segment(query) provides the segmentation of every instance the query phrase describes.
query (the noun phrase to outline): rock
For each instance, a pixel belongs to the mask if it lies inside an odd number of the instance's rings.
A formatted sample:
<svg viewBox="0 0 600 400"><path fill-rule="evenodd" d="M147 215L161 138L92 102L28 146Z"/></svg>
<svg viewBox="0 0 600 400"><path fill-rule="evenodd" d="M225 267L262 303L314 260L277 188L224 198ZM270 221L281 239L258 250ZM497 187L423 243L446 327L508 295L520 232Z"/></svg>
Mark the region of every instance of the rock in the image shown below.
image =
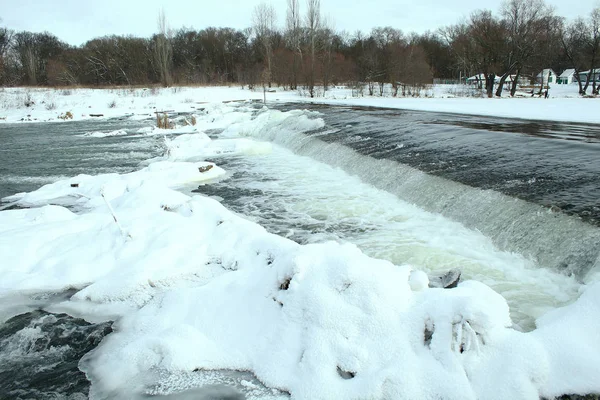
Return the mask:
<svg viewBox="0 0 600 400"><path fill-rule="evenodd" d="M346 380L348 380L354 378L356 374L355 372L348 371L342 370L338 365L337 370L339 376Z"/></svg>
<svg viewBox="0 0 600 400"><path fill-rule="evenodd" d="M461 275L461 271L457 269L452 269L445 274L440 276L432 277L429 278L429 288L443 288L447 289L456 288L460 280Z"/></svg>

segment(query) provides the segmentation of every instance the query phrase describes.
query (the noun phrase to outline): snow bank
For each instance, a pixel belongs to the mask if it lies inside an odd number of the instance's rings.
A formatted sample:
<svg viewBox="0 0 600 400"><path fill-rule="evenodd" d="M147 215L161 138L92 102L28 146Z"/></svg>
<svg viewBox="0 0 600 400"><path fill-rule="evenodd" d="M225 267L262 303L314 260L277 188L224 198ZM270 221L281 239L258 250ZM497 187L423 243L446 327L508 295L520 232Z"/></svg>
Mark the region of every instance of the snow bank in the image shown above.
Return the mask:
<svg viewBox="0 0 600 400"><path fill-rule="evenodd" d="M564 360L589 371L588 378L598 371L596 322L600 316L599 296L584 295L580 301L562 311L532 334L512 330L506 300L481 283L468 281L451 290L422 288L413 292L410 287L411 266L400 266L367 257L353 245L330 242L303 246L266 232L262 227L236 216L214 200L200 196L190 197L161 186L146 182L110 201L126 234L121 233L108 210L97 207L90 213L78 215L56 206L1 212L3 231L0 235L0 251L4 254L2 291L29 289L60 289L85 286L61 309L86 314L102 313L118 319L114 332L81 364L93 383L93 395L103 398L132 390L144 391L144 377L156 370L169 374L200 369L230 369L251 371L267 386L290 392L297 399L359 398L538 399L540 394L579 390L598 390L598 380L573 378L575 382L564 380ZM566 383L555 389L556 374ZM559 344L572 351L555 351ZM573 331L572 326L583 326L583 332Z"/></svg>
<svg viewBox="0 0 600 400"><path fill-rule="evenodd" d="M288 129L300 131L322 126L323 121L302 111L263 111L246 122L228 120L222 140L212 140L202 133L166 138L166 157L132 174L81 175L45 186L36 191L12 196L7 200L40 208L0 212L1 297L27 290L80 289L73 297L55 308L94 319L115 318L114 331L80 365L92 381L92 398L130 398L133 393L144 393L157 383L152 377L219 369L250 371L266 386L284 391L299 399L363 398L390 399L538 399L542 395L600 392L599 356L600 284L589 288L577 302L539 319L539 329L527 334L513 330L506 301L486 285L473 281L462 282L454 289L427 288L427 278L409 265L397 265L365 256L355 245L332 242L302 245L266 232L264 228L230 212L212 198L185 195L172 189L188 183L205 183L225 173L212 163L188 161L206 154L267 150L265 145L236 135L264 137ZM77 214L62 206L76 206Z"/></svg>
<svg viewBox="0 0 600 400"><path fill-rule="evenodd" d="M176 87L172 88L159 88L71 89L67 90L24 88L5 88L0 103L0 123L57 121L61 122L73 120L122 117L126 116L132 120L155 119L155 112L186 113L210 112L219 119L211 108L214 102L246 102L263 100L263 91L243 90L237 87ZM528 97L524 98L481 98L459 97L453 94L462 91L468 92L473 88L461 86L458 90L454 85L437 85L425 92L431 97L413 98L365 96L353 98L353 89L345 87L330 88L323 97L309 98L295 91L284 91L278 88L276 93L267 93L267 103L280 102L304 102L358 106L380 107L513 118L591 123L600 123L600 116L595 112L599 98L582 98L577 95L577 85L552 85L549 99ZM212 121L204 121L199 131L210 129ZM33 100L33 106L25 107L29 100ZM73 118L63 119L68 111ZM240 112L239 118L248 118Z"/></svg>
<svg viewBox="0 0 600 400"><path fill-rule="evenodd" d="M153 163L147 167L132 173L121 175L115 173L93 176L82 174L72 178L45 185L41 188L31 193L20 193L4 198L4 201L13 202L17 205L24 207L34 207L50 203L68 206L98 207L105 203L101 195L108 200L112 200L133 189L138 187L147 182L157 185L163 185L167 187L176 187L191 183L200 183L214 179L225 174L224 170L212 163L202 162L197 163L162 161Z"/></svg>

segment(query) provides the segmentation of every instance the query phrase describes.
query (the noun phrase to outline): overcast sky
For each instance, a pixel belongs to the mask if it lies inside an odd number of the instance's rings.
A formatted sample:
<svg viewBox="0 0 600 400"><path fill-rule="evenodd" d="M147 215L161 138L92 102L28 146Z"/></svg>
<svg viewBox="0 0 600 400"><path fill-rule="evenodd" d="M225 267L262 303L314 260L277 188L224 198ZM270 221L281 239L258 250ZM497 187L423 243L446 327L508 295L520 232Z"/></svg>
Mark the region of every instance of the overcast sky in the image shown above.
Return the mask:
<svg viewBox="0 0 600 400"><path fill-rule="evenodd" d="M0 0L0 24L14 30L49 31L70 44L79 45L92 38L112 34L127 34L148 37L156 30L156 18L160 9L164 8L170 26L177 29L183 26L201 29L209 26L243 28L250 26L252 10L262 0L95 0ZM366 33L376 26L391 26L406 32L414 31L420 33L455 23L475 10L485 8L497 13L503 0L321 0L322 13L332 21L336 30L345 30L351 33L360 30ZM599 0L545 0L554 7L557 14L570 19L588 15L592 8L599 5ZM287 0L271 0L277 12L279 26L283 26ZM306 3L300 0L301 8Z"/></svg>

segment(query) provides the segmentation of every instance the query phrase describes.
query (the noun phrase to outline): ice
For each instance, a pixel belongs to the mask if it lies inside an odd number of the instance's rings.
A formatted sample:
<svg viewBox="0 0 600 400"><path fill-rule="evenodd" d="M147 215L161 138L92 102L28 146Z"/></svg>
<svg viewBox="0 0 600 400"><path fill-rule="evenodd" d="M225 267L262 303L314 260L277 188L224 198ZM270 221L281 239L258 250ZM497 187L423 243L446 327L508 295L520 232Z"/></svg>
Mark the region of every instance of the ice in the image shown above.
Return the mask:
<svg viewBox="0 0 600 400"><path fill-rule="evenodd" d="M125 130L115 130L117 131L106 132L102 132L98 131L86 133L81 136L85 137L102 138L107 137L120 136L124 136L128 134Z"/></svg>

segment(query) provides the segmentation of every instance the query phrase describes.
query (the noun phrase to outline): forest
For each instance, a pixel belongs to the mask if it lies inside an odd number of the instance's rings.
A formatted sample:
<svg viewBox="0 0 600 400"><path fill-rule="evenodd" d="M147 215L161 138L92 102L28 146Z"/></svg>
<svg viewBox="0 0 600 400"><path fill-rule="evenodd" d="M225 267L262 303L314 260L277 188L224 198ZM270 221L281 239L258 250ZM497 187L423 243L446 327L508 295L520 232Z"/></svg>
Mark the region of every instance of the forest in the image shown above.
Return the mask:
<svg viewBox="0 0 600 400"><path fill-rule="evenodd" d="M288 0L284 25L279 26L274 7L266 2L257 5L246 29L208 27L199 30L183 27L175 30L169 26L165 10L158 13L156 33L151 37L143 37L111 35L92 39L80 46L69 45L49 32L14 31L0 26L0 86L73 86L100 87L120 85L215 85L234 84L251 87L278 87L301 91L312 97L320 95L332 85L355 85L371 95L383 94L384 85L392 86L392 96L410 94L412 88L436 82L458 83L473 75L483 76L480 83L489 97L500 96L507 86L513 96L519 78L534 78L544 67L559 72L572 67L577 77L582 72L596 69L599 63L600 31L600 8L591 9L589 13L569 22L542 0L505 0L499 10L478 10L451 25L420 34L403 32L401 27L375 27L369 33L336 31L331 20L322 16L320 0L308 0L301 5L299 0ZM578 81L580 94L598 94L600 86L593 73ZM500 76L500 84L493 84ZM514 84L505 85L507 79Z"/></svg>

